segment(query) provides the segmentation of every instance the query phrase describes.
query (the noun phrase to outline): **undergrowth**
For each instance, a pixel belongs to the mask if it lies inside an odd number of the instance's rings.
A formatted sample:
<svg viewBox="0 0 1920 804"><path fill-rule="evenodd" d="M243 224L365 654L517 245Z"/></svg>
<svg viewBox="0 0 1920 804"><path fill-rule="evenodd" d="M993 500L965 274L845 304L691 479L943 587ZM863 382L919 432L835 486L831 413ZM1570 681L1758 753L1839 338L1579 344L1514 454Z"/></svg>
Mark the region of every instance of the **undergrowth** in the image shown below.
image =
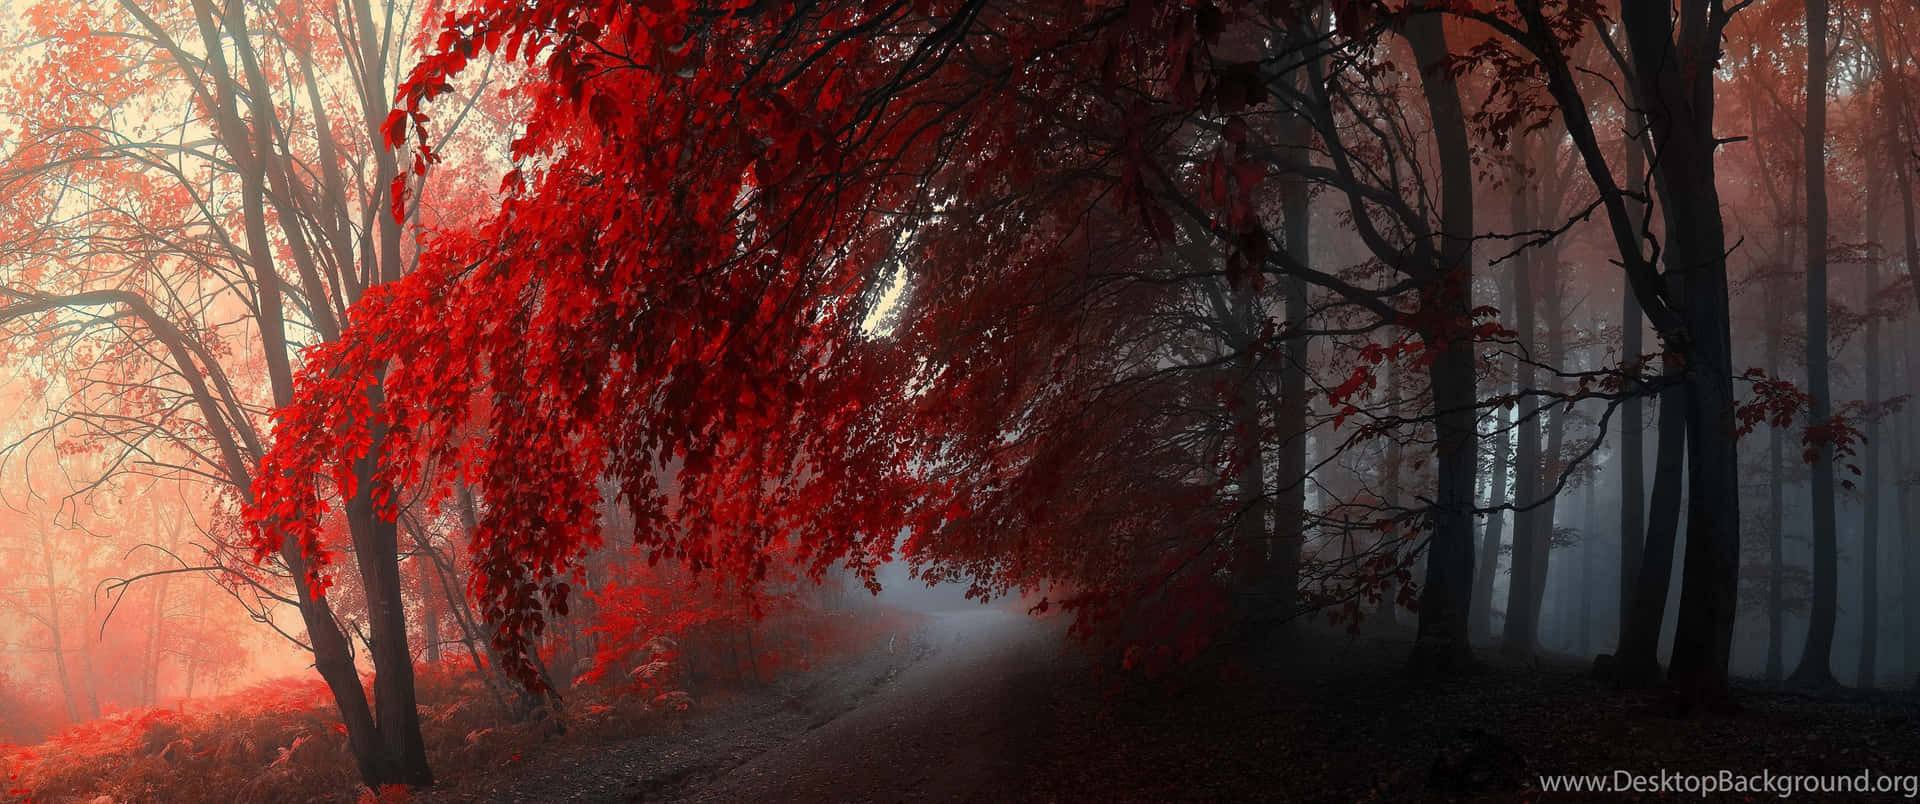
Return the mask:
<svg viewBox="0 0 1920 804"><path fill-rule="evenodd" d="M7 804L124 804L128 802L279 802L405 801L407 790L368 791L360 784L340 721L325 685L315 678L263 682L233 694L120 713L68 727L35 746L0 746L0 802ZM532 748L557 740L592 741L633 736L667 728L705 704L704 697L757 683L757 678L706 679L695 689L674 688L688 680L671 664L681 651L669 641L651 641L652 650L628 657L633 670L568 690L565 705L516 716L503 696L471 662L450 660L417 668L417 688L424 740L439 782L447 783L467 774L490 773L515 764ZM784 663L794 668L864 649L916 616L895 611L856 617L825 617L807 625L813 649Z"/></svg>

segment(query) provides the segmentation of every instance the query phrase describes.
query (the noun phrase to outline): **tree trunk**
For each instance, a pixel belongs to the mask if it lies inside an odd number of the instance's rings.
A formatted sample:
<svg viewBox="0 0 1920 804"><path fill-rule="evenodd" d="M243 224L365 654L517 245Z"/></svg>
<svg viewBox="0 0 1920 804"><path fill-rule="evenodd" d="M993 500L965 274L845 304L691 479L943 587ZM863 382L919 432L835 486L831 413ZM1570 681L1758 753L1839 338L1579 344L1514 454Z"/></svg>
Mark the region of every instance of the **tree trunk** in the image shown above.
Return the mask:
<svg viewBox="0 0 1920 804"><path fill-rule="evenodd" d="M1499 560L1499 551L1506 528L1506 512L1497 511L1487 517L1477 564L1472 621L1481 636L1490 641L1496 637L1492 624L1492 601ZM1507 420L1507 409L1503 406L1494 409L1496 438L1488 507L1497 508L1516 499L1509 478L1513 457L1514 425ZM1495 281L1499 291L1498 305L1504 324L1513 325L1512 315L1515 304L1514 271Z"/></svg>
<svg viewBox="0 0 1920 804"><path fill-rule="evenodd" d="M1237 540L1236 572L1240 577L1243 588L1263 590L1270 536L1266 521L1266 474L1262 451L1265 433L1262 414L1262 389L1259 361L1260 310L1257 294L1247 285L1232 295L1235 321L1226 322L1239 332L1238 342L1230 345L1237 357L1239 394L1231 400L1229 412L1233 426L1231 458L1238 466Z"/></svg>
<svg viewBox="0 0 1920 804"><path fill-rule="evenodd" d="M1769 463L1769 496L1768 501L1769 545L1767 618L1768 622L1768 649L1766 663L1766 678L1770 681L1780 681L1784 672L1784 478L1785 468L1783 455L1785 434L1783 428L1773 427L1769 429L1768 459ZM1768 372L1777 377L1780 372L1782 334L1777 327L1767 327ZM1776 310L1783 305L1775 303L1776 313L1772 320L1781 322L1784 311ZM1775 300L1784 298L1777 293L1768 295Z"/></svg>
<svg viewBox="0 0 1920 804"><path fill-rule="evenodd" d="M1686 365L1689 501L1687 550L1670 677L1676 696L1676 709L1683 712L1698 704L1718 704L1725 699L1737 594L1739 563L1739 468L1734 443L1735 427L1725 237L1713 163L1718 142L1712 131L1716 68L1719 61L1722 17L1711 0L1682 0L1678 16L1687 22L1676 31L1675 9L1668 4L1628 3L1620 7L1642 100L1658 155L1655 174L1668 241L1661 255L1667 270L1666 289L1680 314L1681 330L1662 333L1682 347Z"/></svg>
<svg viewBox="0 0 1920 804"><path fill-rule="evenodd" d="M51 654L54 660L56 677L61 690L64 707L70 723L79 723L82 719L76 698L73 682L66 658L64 623L60 610L60 590L52 548L52 536L47 533L45 524L36 519L31 524L38 539L41 556L47 606L46 616L42 621L48 631Z"/></svg>
<svg viewBox="0 0 1920 804"><path fill-rule="evenodd" d="M1496 511L1486 517L1480 551L1477 558L1472 616L1472 624L1479 634L1488 639L1492 638L1492 601L1500 547L1504 535L1506 515L1501 511ZM1497 432L1488 507L1497 507L1508 502L1510 498L1508 478L1511 449L1511 433L1506 431L1504 411L1495 411Z"/></svg>
<svg viewBox="0 0 1920 804"><path fill-rule="evenodd" d="M1502 653L1511 657L1531 657L1537 637L1539 596L1535 589L1541 579L1534 574L1541 546L1539 505L1542 494L1541 418L1545 415L1542 405L1530 397L1519 406L1518 440L1514 468L1516 505L1510 578L1502 637ZM1513 271L1515 329L1522 358L1515 367L1516 392L1526 393L1534 389L1536 373L1533 362L1537 357L1534 277L1532 249L1516 255ZM1532 228L1531 205L1527 198L1528 179L1516 173L1512 210L1512 227L1520 232Z"/></svg>
<svg viewBox="0 0 1920 804"><path fill-rule="evenodd" d="M1856 686L1863 688L1875 687L1879 625L1879 574L1880 570L1879 535L1881 508L1881 462L1879 456L1879 415L1877 410L1869 413L1863 425L1860 459L1864 468L1860 487L1862 506L1860 569L1862 574L1861 592L1862 631L1860 639ZM1864 390L1867 404L1877 406L1881 401L1881 322L1873 313L1873 306L1880 292L1878 240L1879 236L1880 184L1869 176L1866 212L1866 241L1876 252L1865 262L1865 294L1862 309L1868 316L1865 340Z"/></svg>
<svg viewBox="0 0 1920 804"><path fill-rule="evenodd" d="M1828 5L1826 0L1810 0L1806 3L1807 53L1806 114L1804 156L1807 207L1806 272L1806 332L1805 350L1808 392L1811 398L1808 426L1827 424L1831 416L1827 282L1827 251L1828 218L1825 170ZM1832 446L1828 441L1811 445L1814 458L1811 465L1813 564L1813 595L1807 640L1792 679L1802 683L1825 685L1834 684L1831 665L1837 607L1837 550Z"/></svg>
<svg viewBox="0 0 1920 804"><path fill-rule="evenodd" d="M423 560L416 560L415 564L420 592L423 641L425 645L426 660L430 666L437 666L443 661L443 640L441 632L441 620L437 598L433 592L434 572Z"/></svg>
<svg viewBox="0 0 1920 804"><path fill-rule="evenodd" d="M1299 575L1306 531L1306 497L1308 468L1309 418L1308 342L1303 338L1291 338L1281 346L1279 396L1276 408L1275 437L1279 441L1278 470L1279 483L1274 504L1275 521L1266 580L1274 616L1286 622L1297 615ZM1281 194L1286 253L1298 265L1311 265L1311 210L1309 181L1296 175L1282 179ZM1279 123L1287 144L1299 160L1310 159L1311 123L1302 115L1289 115ZM1309 314L1306 281L1296 275L1283 279L1286 321L1305 321ZM1298 81L1307 81L1306 71L1301 70Z"/></svg>
<svg viewBox="0 0 1920 804"><path fill-rule="evenodd" d="M1675 382L1660 393L1655 471L1644 550L1632 594L1629 619L1615 654L1620 685L1639 688L1651 685L1659 679L1658 648L1667 606L1682 498L1682 481L1686 447L1687 386ZM1672 360L1666 360L1663 380L1678 381L1683 375Z"/></svg>
<svg viewBox="0 0 1920 804"><path fill-rule="evenodd" d="M1533 556L1530 609L1536 621L1545 599L1557 522L1559 495L1553 492L1566 468L1562 463L1566 424L1561 406L1551 404L1541 407L1540 416L1546 439L1545 451L1541 458L1537 488L1544 497L1535 511L1535 549ZM1543 248L1537 266L1548 269L1542 273L1546 324L1546 349L1535 357L1557 373L1566 355L1565 296L1558 270L1558 248L1550 244ZM1535 222L1551 218L1558 205L1556 198L1551 201L1536 195L1537 208L1531 220ZM1558 393L1565 390L1563 381L1555 372L1547 377L1547 390Z"/></svg>
<svg viewBox="0 0 1920 804"><path fill-rule="evenodd" d="M1473 509L1478 465L1476 427L1476 365L1474 343L1465 335L1472 325L1473 165L1459 91L1447 61L1450 53L1440 15L1417 15L1406 23L1405 34L1422 74L1423 93L1434 130L1441 175L1441 240L1434 275L1422 290L1422 305L1446 331L1426 334L1431 344L1437 334L1444 345L1430 368L1436 425L1437 496L1428 546L1425 584L1420 601L1417 641L1409 665L1415 675L1463 672L1473 663L1468 620L1473 582Z"/></svg>
<svg viewBox="0 0 1920 804"><path fill-rule="evenodd" d="M1645 426L1644 405L1641 396L1632 396L1622 402L1620 462L1620 563L1618 609L1618 634L1626 634L1631 613L1631 604L1646 541ZM1623 274L1622 301L1622 358L1636 377L1646 368L1640 361L1645 351L1643 313L1629 278ZM1639 142L1629 141L1626 145L1627 181L1630 188L1643 196L1646 191L1644 150ZM1636 240L1643 236L1644 204L1636 200L1628 205ZM1636 133L1644 130L1644 118L1630 110L1628 117L1630 128Z"/></svg>
<svg viewBox="0 0 1920 804"><path fill-rule="evenodd" d="M1903 537L1900 541L1902 584L1902 604L1904 671L1916 688L1920 690L1920 537L1920 521L1916 521L1915 491L1911 484L1914 470L1911 457L1920 446L1920 429L1910 412L1903 420L1902 433L1905 442L1894 460L1899 467L1897 493ZM1905 372L1902 385L1910 394L1915 385L1914 367L1910 357L1902 361Z"/></svg>
<svg viewBox="0 0 1920 804"><path fill-rule="evenodd" d="M1901 520L1906 536L1902 539L1903 585L1903 616L1905 671L1913 679L1916 688L1920 690L1920 543L1920 524L1913 516L1911 473L1913 465L1910 457L1920 445L1920 427L1913 422L1914 412L1908 411L1905 432L1907 443L1899 455ZM1906 154L1913 140L1907 127L1905 82L1893 81L1895 91L1889 94L1894 103L1895 133L1891 158L1897 168L1893 170L1902 213L1903 257L1910 277L1920 276L1920 228L1917 224L1912 179L1912 162ZM1915 369L1909 358L1904 388L1910 393L1916 390ZM1920 290L1914 293L1916 304L1920 304ZM1909 327L1908 343L1912 342L1912 333Z"/></svg>
<svg viewBox="0 0 1920 804"><path fill-rule="evenodd" d="M1400 437L1389 436L1382 463L1379 469L1382 509L1397 513L1402 505L1402 470L1406 462ZM1382 581L1372 617L1376 626L1389 627L1396 623L1397 593L1398 586L1394 576L1388 576ZM1402 531L1396 529L1389 531L1376 531L1374 549L1391 555L1392 560L1384 565L1392 572L1398 572ZM1389 362L1383 365L1383 395L1390 405L1401 397L1399 386L1404 370Z"/></svg>

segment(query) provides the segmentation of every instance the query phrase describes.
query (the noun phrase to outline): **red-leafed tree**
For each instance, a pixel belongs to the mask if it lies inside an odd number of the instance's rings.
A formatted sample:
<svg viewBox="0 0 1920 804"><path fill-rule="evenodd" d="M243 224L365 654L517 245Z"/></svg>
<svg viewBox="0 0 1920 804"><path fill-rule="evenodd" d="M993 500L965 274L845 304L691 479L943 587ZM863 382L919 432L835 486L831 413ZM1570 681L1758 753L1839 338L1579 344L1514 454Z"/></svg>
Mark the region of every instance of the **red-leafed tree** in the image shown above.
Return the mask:
<svg viewBox="0 0 1920 804"><path fill-rule="evenodd" d="M422 220L452 222L469 207L439 205L431 189L460 186L461 170L400 181L416 203L390 215L398 156L379 133L416 29L404 4L353 0L317 7L195 0L167 3L46 0L19 4L26 40L6 50L4 165L0 164L5 265L0 285L0 321L18 356L47 370L59 416L38 435L86 443L106 454L101 473L157 474L206 482L230 514L243 503L270 442L268 409L291 402L300 347L338 337L345 310L365 293L410 271L415 257L408 230ZM342 611L295 577L306 575L300 544L272 537L265 556L256 557L236 528L212 528L202 544L208 573L245 585L253 602L296 608L305 629L287 635L309 650L337 698L362 775L371 784L429 781L415 708L396 526L371 514L376 493L369 475L336 522L356 563L365 610ZM349 631L354 619L364 622L378 677L372 697L362 686ZM450 112L448 122L487 119L471 105ZM486 161L485 149L450 149L454 160Z"/></svg>
<svg viewBox="0 0 1920 804"><path fill-rule="evenodd" d="M1323 137L1415 90L1441 134L1437 181L1408 187L1354 161L1381 149L1412 164L1426 140L1340 143L1328 169L1272 149L1271 122L1249 123L1274 85L1296 82L1251 68L1251 31L1283 23L1312 38L1302 14L1136 2L1123 12L1044 3L961 3L774 8L491 3L444 21L438 52L415 71L385 132L434 160L424 107L472 58L494 51L543 65L501 214L478 230L438 235L419 272L362 300L343 339L315 350L256 491L255 520L295 535L318 573L331 549L318 525L331 500L359 490L352 470L375 431L386 439L378 485L411 484L427 466L451 467L489 503L474 533L475 588L509 661L531 678L528 637L566 607L606 476L635 515L635 537L655 554L752 578L765 574L774 543L791 543L813 574L840 560L867 572L911 525L910 549L936 571L971 575L985 593L1063 580L1081 608L1102 609L1143 589L1192 603L1218 597L1215 568L1288 563L1268 539L1260 377L1276 345L1306 334L1276 332L1257 301L1266 275L1299 277L1420 338L1439 447L1437 500L1417 515L1433 527L1419 666L1443 671L1464 664L1472 543L1474 368L1467 260L1472 194L1466 125L1438 16L1411 15L1407 40L1423 76L1405 87L1375 87L1364 67L1342 67L1370 99L1331 101L1312 59L1280 56L1308 74L1290 111ZM1252 192L1273 169L1338 187L1387 272L1378 284L1313 271L1273 244ZM1368 58L1390 18L1342 20L1337 53ZM873 323L884 291L905 285L891 344ZM1163 323L1197 303L1214 334L1182 334ZM1424 190L1444 197L1439 210L1382 200ZM1197 534L1180 550L1159 542L1172 532Z"/></svg>

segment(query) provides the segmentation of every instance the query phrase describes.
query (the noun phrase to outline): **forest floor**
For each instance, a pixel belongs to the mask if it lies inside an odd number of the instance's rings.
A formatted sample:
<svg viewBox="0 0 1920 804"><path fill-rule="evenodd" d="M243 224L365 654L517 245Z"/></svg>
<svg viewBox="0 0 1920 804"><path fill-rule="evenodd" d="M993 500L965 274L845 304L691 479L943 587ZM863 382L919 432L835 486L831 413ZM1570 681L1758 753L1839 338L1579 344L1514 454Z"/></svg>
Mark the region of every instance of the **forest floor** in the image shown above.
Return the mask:
<svg viewBox="0 0 1920 804"><path fill-rule="evenodd" d="M911 638L692 713L672 730L590 746L558 742L506 769L464 779L423 799L448 802L615 801L1245 801L1569 800L1539 792L1539 774L1685 773L1798 774L1920 773L1920 699L1908 693L1811 690L1742 683L1736 712L1684 720L1661 716L1658 693L1622 692L1590 679L1587 662L1551 658L1521 663L1491 660L1481 672L1447 681L1413 681L1400 672L1409 640L1400 632L1352 636L1311 629L1285 657L1224 675L1213 668L1174 679L1120 686L1097 682L1088 660L1066 644L1057 625L999 611L936 614Z"/></svg>

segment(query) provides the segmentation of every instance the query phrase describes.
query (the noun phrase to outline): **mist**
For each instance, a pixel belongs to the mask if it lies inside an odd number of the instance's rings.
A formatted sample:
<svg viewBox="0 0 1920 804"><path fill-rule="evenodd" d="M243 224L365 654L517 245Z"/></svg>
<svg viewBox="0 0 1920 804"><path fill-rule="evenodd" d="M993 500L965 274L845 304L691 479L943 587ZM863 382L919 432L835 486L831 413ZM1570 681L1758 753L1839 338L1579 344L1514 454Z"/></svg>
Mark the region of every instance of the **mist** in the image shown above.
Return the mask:
<svg viewBox="0 0 1920 804"><path fill-rule="evenodd" d="M0 1L0 776L0 801L1476 800L1569 794L1911 797L1920 701L1920 408L1920 213L1920 4L1803 0L1551 3L959 0L778 2Z"/></svg>

